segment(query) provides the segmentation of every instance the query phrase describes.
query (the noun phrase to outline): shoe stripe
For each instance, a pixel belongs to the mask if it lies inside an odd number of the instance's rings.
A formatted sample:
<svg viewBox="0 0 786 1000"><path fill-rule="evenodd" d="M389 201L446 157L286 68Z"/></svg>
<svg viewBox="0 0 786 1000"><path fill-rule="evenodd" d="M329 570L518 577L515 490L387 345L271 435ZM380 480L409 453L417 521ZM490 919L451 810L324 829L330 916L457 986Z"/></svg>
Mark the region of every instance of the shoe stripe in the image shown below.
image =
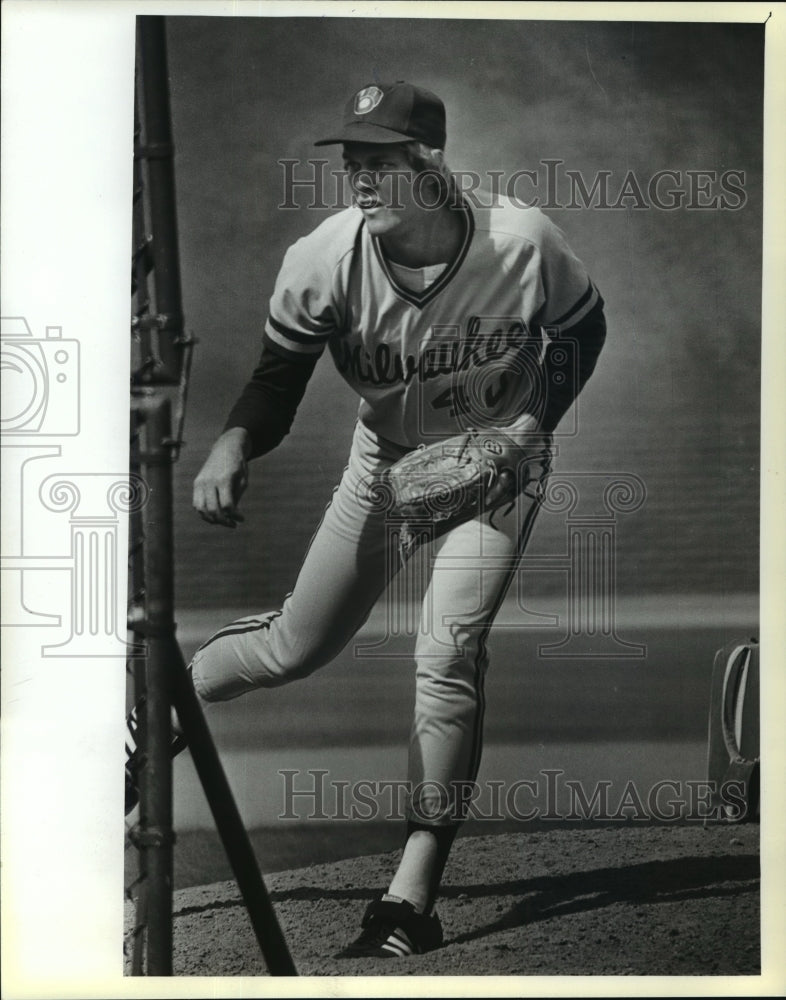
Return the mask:
<svg viewBox="0 0 786 1000"><path fill-rule="evenodd" d="M393 940L392 936L386 942L381 945L382 950L386 950L399 957L404 957L409 955L412 953Z"/></svg>
<svg viewBox="0 0 786 1000"><path fill-rule="evenodd" d="M126 718L126 746L128 751L129 744L132 751L137 747L138 724L137 713L136 707L133 707L130 713Z"/></svg>
<svg viewBox="0 0 786 1000"><path fill-rule="evenodd" d="M391 936L408 948L413 949L414 945L404 930L398 927L393 931Z"/></svg>
<svg viewBox="0 0 786 1000"><path fill-rule="evenodd" d="M401 946L403 954L413 954L415 950L412 943L404 931L397 927L391 934L387 940L387 944Z"/></svg>

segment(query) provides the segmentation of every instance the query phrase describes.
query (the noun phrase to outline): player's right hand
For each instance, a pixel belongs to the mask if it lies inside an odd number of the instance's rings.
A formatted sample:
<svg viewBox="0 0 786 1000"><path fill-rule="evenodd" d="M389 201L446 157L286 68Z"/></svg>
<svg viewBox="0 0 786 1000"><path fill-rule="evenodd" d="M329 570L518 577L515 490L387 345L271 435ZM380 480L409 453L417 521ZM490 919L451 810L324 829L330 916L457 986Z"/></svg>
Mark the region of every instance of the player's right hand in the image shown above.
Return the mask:
<svg viewBox="0 0 786 1000"><path fill-rule="evenodd" d="M222 435L216 442L194 482L193 493L193 507L206 522L234 529L244 518L237 508L248 483L248 467L246 458L249 444L248 432L241 428L233 428Z"/></svg>

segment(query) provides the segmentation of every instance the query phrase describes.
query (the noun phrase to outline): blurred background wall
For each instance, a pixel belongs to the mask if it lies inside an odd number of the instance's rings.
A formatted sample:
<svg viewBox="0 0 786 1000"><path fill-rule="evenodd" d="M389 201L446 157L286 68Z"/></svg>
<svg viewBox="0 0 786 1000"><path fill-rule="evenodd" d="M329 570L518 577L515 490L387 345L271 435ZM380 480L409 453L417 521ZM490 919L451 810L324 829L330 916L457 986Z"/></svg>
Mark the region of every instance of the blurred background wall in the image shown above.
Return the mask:
<svg viewBox="0 0 786 1000"><path fill-rule="evenodd" d="M268 300L284 250L326 217L324 210L281 210L284 158L331 157L329 169L340 168L340 146L316 150L311 144L339 120L346 98L372 80L407 79L436 91L448 106L448 160L455 170L539 171L539 192L522 183L521 196L546 195L544 159L563 160L553 202L567 206L571 194L564 170L579 170L589 185L598 171L609 171L609 201L615 203L629 170L638 178L646 202L648 180L660 170L678 171L679 183L660 185L690 191L689 171L715 171L716 180L696 178L702 205L724 193L718 180L725 171L741 171L727 209L641 206L635 192L615 209L554 207L547 210L591 272L606 301L609 336L596 373L579 399L577 434L560 441L559 471L629 472L646 483L646 504L618 524L618 585L621 595L732 594L757 591L762 184L761 180L763 27L751 25L362 19L169 17L167 23L186 326L198 337L182 457L176 468L177 597L180 608L276 606L291 587L305 548L344 465L358 404L326 355L321 359L291 433L276 452L253 463L251 485L243 503L246 522L236 533L205 525L190 508L191 482L258 357ZM564 516L542 515L530 552L557 553L564 551ZM565 587L555 573L537 587Z"/></svg>

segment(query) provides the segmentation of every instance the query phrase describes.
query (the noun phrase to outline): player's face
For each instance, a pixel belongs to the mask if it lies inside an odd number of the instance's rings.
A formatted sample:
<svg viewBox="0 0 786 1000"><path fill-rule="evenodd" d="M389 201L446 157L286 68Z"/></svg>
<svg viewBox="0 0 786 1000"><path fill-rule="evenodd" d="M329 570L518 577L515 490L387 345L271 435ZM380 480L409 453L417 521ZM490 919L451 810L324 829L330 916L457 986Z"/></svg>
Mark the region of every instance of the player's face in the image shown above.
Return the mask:
<svg viewBox="0 0 786 1000"><path fill-rule="evenodd" d="M370 233L377 236L388 234L405 227L416 207L413 197L413 183L414 173L402 144L363 144L347 143L343 149L344 162L355 202L363 213Z"/></svg>

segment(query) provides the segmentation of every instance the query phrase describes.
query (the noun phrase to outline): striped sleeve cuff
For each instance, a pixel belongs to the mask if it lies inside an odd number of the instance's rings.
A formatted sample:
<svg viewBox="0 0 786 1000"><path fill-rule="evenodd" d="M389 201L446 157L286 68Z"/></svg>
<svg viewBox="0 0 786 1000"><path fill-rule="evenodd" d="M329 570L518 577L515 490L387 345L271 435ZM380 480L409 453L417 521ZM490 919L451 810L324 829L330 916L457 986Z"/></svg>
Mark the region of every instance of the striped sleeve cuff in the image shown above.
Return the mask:
<svg viewBox="0 0 786 1000"><path fill-rule="evenodd" d="M285 326L269 316L265 326L263 339L276 353L291 356L295 359L321 354L332 333L308 333L296 330Z"/></svg>
<svg viewBox="0 0 786 1000"><path fill-rule="evenodd" d="M593 283L590 280L584 293L568 311L554 320L545 321L541 324L547 331L553 334L566 332L581 322L600 301L600 295Z"/></svg>

